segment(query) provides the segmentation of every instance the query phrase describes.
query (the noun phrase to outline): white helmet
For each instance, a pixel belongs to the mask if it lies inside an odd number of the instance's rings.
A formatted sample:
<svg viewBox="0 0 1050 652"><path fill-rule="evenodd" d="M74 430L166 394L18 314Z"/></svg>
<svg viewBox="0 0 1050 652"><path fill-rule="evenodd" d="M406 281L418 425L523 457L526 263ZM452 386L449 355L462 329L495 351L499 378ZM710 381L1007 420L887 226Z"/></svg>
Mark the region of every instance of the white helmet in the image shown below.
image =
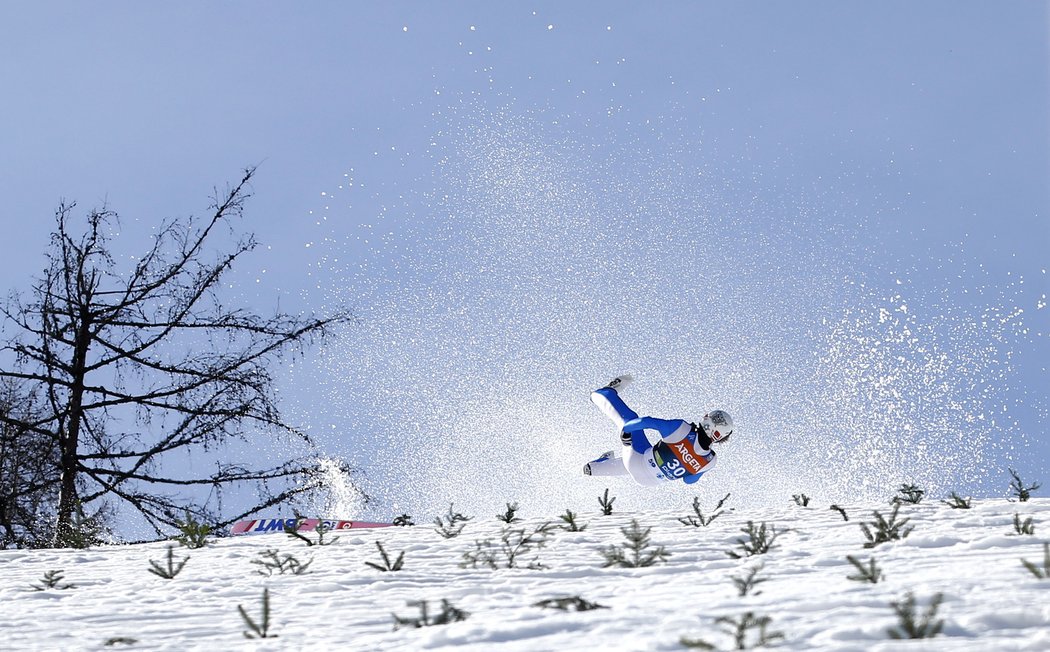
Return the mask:
<svg viewBox="0 0 1050 652"><path fill-rule="evenodd" d="M707 435L715 442L724 442L734 431L733 421L729 413L723 410L717 409L711 411L703 417L701 424Z"/></svg>

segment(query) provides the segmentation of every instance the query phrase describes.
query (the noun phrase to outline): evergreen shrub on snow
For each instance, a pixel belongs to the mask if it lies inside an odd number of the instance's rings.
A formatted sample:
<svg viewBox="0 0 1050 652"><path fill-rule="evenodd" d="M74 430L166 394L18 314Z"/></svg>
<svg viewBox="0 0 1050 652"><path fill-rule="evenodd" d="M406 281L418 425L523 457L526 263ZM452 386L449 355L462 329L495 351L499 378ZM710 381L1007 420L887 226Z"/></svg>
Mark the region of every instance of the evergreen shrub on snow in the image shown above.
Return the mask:
<svg viewBox="0 0 1050 652"><path fill-rule="evenodd" d="M436 615L430 615L427 600L408 602L408 606L415 606L419 608L420 614L419 618L403 617L393 614L395 632L402 627L419 628L429 626L441 625L464 620L468 617L469 613L455 607L446 599L441 599L441 611Z"/></svg>
<svg viewBox="0 0 1050 652"><path fill-rule="evenodd" d="M588 601L579 596L570 596L572 597L553 598L542 600L532 604L534 606L544 608L556 609L563 611L587 611L599 609L605 609L609 607Z"/></svg>
<svg viewBox="0 0 1050 652"><path fill-rule="evenodd" d="M63 547L83 549L90 547L104 544L112 535L106 524L107 516L105 508L101 508L92 514L87 514L79 500L76 505L69 524L59 530L59 534L56 538L56 547Z"/></svg>
<svg viewBox="0 0 1050 652"><path fill-rule="evenodd" d="M613 504L616 498L615 497L609 498L609 489L605 488L604 495L598 498L599 504L602 508L602 515L611 515L613 512Z"/></svg>
<svg viewBox="0 0 1050 652"><path fill-rule="evenodd" d="M753 590L759 584L768 581L768 578L757 578L758 573L763 570L764 564L759 564L752 568L748 574L740 578L736 577L731 579L738 590L738 597L745 597L750 594L758 595L762 592Z"/></svg>
<svg viewBox="0 0 1050 652"><path fill-rule="evenodd" d="M151 566L148 571L164 579L172 579L180 573L189 559L189 556L184 557L181 561L176 562L174 556L174 546L167 546L166 565L162 566L157 562L153 560L149 560Z"/></svg>
<svg viewBox="0 0 1050 652"><path fill-rule="evenodd" d="M944 624L944 620L936 620L937 612L943 600L943 594L937 593L932 599L921 619L917 618L915 597L910 591L902 601L890 603L899 620L897 628L890 628L887 632L891 639L920 639L936 637L941 631Z"/></svg>
<svg viewBox="0 0 1050 652"><path fill-rule="evenodd" d="M1019 513L1015 513L1014 523L1015 533L1021 535L1034 535L1035 530L1033 518L1029 517L1022 521Z"/></svg>
<svg viewBox="0 0 1050 652"><path fill-rule="evenodd" d="M49 589L54 589L63 590L75 588L75 584L63 584L64 576L64 571L60 569L58 570L51 570L47 571L37 585L31 585L31 588L36 591L43 591Z"/></svg>
<svg viewBox="0 0 1050 652"><path fill-rule="evenodd" d="M1031 492L1039 488L1042 484L1036 483L1027 486L1016 471L1011 468L1009 471L1012 477L1010 488L1013 496L1020 502L1027 502L1031 496Z"/></svg>
<svg viewBox="0 0 1050 652"><path fill-rule="evenodd" d="M285 526L284 531L292 538L304 542L308 547L332 545L338 541L340 537L335 537L327 541L325 537L333 528L326 526L323 519L318 518L316 527L313 531L317 536L316 540L310 538L304 534L301 530L302 523L307 520L297 513L294 526Z"/></svg>
<svg viewBox="0 0 1050 652"><path fill-rule="evenodd" d="M954 509L971 509L971 497L963 498L953 491L948 500L941 501Z"/></svg>
<svg viewBox="0 0 1050 652"><path fill-rule="evenodd" d="M548 538L556 526L550 522L545 522L528 531L524 528L504 527L499 542L495 543L490 540L475 541L475 549L463 554L463 562L459 565L463 568L487 567L493 570L504 568L519 568L522 558L545 546ZM536 557L524 567L536 570L545 568Z"/></svg>
<svg viewBox="0 0 1050 652"><path fill-rule="evenodd" d="M588 525L585 524L581 525L576 522L576 514L569 509L567 509L565 514L560 516L561 520L567 525L560 526L567 531L576 532L584 531Z"/></svg>
<svg viewBox="0 0 1050 652"><path fill-rule="evenodd" d="M312 557L308 562L302 562L292 554L281 554L277 549L269 549L259 555L262 559L252 560L252 563L261 567L258 572L263 575L272 576L275 572L279 574L284 574L289 573L295 575L300 575L305 573L313 561Z"/></svg>
<svg viewBox="0 0 1050 652"><path fill-rule="evenodd" d="M867 582L874 584L884 578L881 569L878 568L874 557L871 558L866 566L854 557L848 554L847 559L858 571L858 574L847 576L847 578L854 581Z"/></svg>
<svg viewBox="0 0 1050 652"><path fill-rule="evenodd" d="M127 637L120 636L116 637L111 637L102 644L107 647L114 647L120 645L134 645L138 643L138 639Z"/></svg>
<svg viewBox="0 0 1050 652"><path fill-rule="evenodd" d="M176 520L176 526L180 533L174 538L177 542L186 547L192 549L201 549L209 544L208 538L212 533L212 527L197 520L195 518L189 510L185 510L186 518L183 520Z"/></svg>
<svg viewBox="0 0 1050 652"><path fill-rule="evenodd" d="M270 633L270 600L268 588L265 587L261 601L261 616L259 622L256 622L247 612L242 605L238 605L237 609L246 625L250 628L242 633L247 639L262 638L276 638L276 635Z"/></svg>
<svg viewBox="0 0 1050 652"><path fill-rule="evenodd" d="M448 511L444 518L440 517L435 517L436 531L443 537L447 539L457 537L463 530L467 522L473 518L454 511L453 507L454 503L450 503Z"/></svg>
<svg viewBox="0 0 1050 652"><path fill-rule="evenodd" d="M496 518L501 521L508 524L519 522L523 519L516 516L519 507L516 501L515 503L506 503L506 511L502 514L497 514Z"/></svg>
<svg viewBox="0 0 1050 652"><path fill-rule="evenodd" d="M710 525L715 519L723 513L718 510L725 500L725 497L719 503L714 514L709 517L705 517L700 508L699 501L699 497L694 497L692 505L695 516L687 516L683 518L678 518L678 521L684 525L690 525L694 527L698 527Z"/></svg>
<svg viewBox="0 0 1050 652"><path fill-rule="evenodd" d="M894 507L893 511L888 520L883 517L877 510L872 513L876 521L869 523L861 523L860 526L865 536L869 540L864 544L864 548L872 548L882 543L894 540L898 540L908 536L913 529L904 527L910 519L897 520L900 504L898 502Z"/></svg>
<svg viewBox="0 0 1050 652"><path fill-rule="evenodd" d="M844 521L848 521L849 518L844 508L843 508L838 505L832 504L829 509L838 512L842 517Z"/></svg>
<svg viewBox="0 0 1050 652"><path fill-rule="evenodd" d="M1050 543L1044 543L1044 557L1042 569L1028 560L1022 559L1022 563L1027 570L1038 579L1050 579Z"/></svg>
<svg viewBox="0 0 1050 652"><path fill-rule="evenodd" d="M715 624L721 626L723 633L733 637L735 650L745 650L765 646L785 638L781 632L771 632L767 630L772 620L769 616L757 616L750 610L737 619L726 616L720 617L715 620ZM690 639L684 636L679 640L680 644L688 648L711 650L717 649L713 644L701 639Z"/></svg>
<svg viewBox="0 0 1050 652"><path fill-rule="evenodd" d="M914 484L902 484L898 491L898 495L891 501L896 504L904 503L917 504L921 502L926 492Z"/></svg>
<svg viewBox="0 0 1050 652"><path fill-rule="evenodd" d="M636 519L632 519L631 525L620 529L627 541L623 546L611 546L603 548L599 551L605 559L604 567L616 566L621 567L648 567L664 561L671 555L661 546L650 549L650 527L643 530Z"/></svg>
<svg viewBox="0 0 1050 652"><path fill-rule="evenodd" d="M395 561L391 562L390 557L383 547L381 542L375 541L381 557L382 564L366 561L366 565L380 571L391 572L399 571L403 568L404 550L399 554Z"/></svg>
<svg viewBox="0 0 1050 652"><path fill-rule="evenodd" d="M767 529L765 521L757 528L752 521L748 521L747 527L740 530L746 534L747 538L737 538L737 544L741 547L741 552L727 551L727 555L737 559L766 553L774 547L774 542L784 531L778 532L775 525Z"/></svg>

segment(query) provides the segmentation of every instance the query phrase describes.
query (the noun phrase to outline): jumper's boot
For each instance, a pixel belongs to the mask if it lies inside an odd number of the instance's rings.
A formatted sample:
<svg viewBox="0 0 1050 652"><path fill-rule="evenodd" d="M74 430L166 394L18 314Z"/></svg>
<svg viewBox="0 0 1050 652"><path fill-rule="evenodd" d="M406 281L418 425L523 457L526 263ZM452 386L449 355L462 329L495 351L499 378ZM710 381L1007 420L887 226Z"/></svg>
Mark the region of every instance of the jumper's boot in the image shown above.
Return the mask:
<svg viewBox="0 0 1050 652"><path fill-rule="evenodd" d="M619 395L619 391L631 381L631 377L627 375L622 375L613 379L606 385L596 390L591 393L591 400L615 425L620 430L627 421L638 418L638 414L629 408Z"/></svg>
<svg viewBox="0 0 1050 652"><path fill-rule="evenodd" d="M622 391L624 387L630 383L634 379L629 375L624 374L616 377L607 384L606 387L613 389L617 391Z"/></svg>
<svg viewBox="0 0 1050 652"><path fill-rule="evenodd" d="M626 475L627 471L623 464L622 459L614 456L614 451L607 451L597 458L586 464L583 469L583 475L603 476Z"/></svg>

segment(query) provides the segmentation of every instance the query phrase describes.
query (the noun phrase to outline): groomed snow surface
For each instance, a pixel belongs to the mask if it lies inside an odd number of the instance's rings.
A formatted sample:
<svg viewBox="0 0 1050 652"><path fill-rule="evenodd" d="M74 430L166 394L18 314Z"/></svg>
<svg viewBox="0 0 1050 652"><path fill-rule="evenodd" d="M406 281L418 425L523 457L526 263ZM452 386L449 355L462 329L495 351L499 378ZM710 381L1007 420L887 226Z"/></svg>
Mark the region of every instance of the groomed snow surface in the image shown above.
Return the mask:
<svg viewBox="0 0 1050 652"><path fill-rule="evenodd" d="M860 523L873 521L875 509L888 519L893 509L887 504L843 504L849 521L826 505L734 510L730 496L721 515L706 527L685 526L678 520L693 513L654 512L601 514L599 509L576 516L585 531L555 531L545 547L516 561L523 567L535 560L546 569L461 567L465 555L486 539L498 543L505 524L491 515L474 514L459 537L444 539L431 524L342 533L332 546L310 546L280 533L219 539L203 550L175 549L176 560L190 556L182 572L169 581L148 572L151 560L165 565L166 542L75 550L0 550L0 647L6 650L196 649L299 650L683 650L680 638L702 639L722 649L734 649L735 640L719 617L770 617L766 634L783 634L770 647L794 650L1050 650L1050 580L1039 580L1022 565L1022 558L1043 566L1043 543L1050 534L1050 498L1018 503L1000 499L975 500L971 509L954 509L934 500L903 506L899 515L915 528L908 537L867 549ZM890 605L911 592L915 595L918 619L938 592L944 596L936 618L944 620L943 632L933 640L893 641L886 631L901 624ZM650 531L651 545L671 553L666 562L639 568L605 567L601 549L627 543L622 531L635 520ZM440 613L442 600L470 615L450 624L395 629L393 615L418 619L421 610L409 602L428 600L431 615ZM733 559L749 521L778 533L773 549L762 555ZM311 564L304 574L261 575L258 561L269 548ZM264 588L271 594L270 638L249 640L238 605L259 622ZM575 596L606 608L567 612L533 605L541 600ZM867 563L872 556L885 578L875 585L846 578L857 573L846 555ZM559 515L530 516L524 501L515 527L530 532L547 520L563 525ZM383 563L375 542L381 542L393 562L404 552L402 570L382 573L364 562ZM742 579L761 563L756 579L766 579L743 598L732 578ZM58 570L72 587L35 590L46 573ZM1035 535L1015 534L1015 513L1035 524ZM746 642L753 646L759 632L752 629ZM715 505L699 505L707 518Z"/></svg>

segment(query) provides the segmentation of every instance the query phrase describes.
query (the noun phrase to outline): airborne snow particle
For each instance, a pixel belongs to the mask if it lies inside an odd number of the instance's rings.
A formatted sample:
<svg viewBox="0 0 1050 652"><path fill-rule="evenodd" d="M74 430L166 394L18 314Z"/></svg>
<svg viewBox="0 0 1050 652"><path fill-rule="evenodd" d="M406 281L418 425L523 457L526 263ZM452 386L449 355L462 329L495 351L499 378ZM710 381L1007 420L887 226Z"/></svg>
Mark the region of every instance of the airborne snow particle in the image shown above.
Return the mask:
<svg viewBox="0 0 1050 652"><path fill-rule="evenodd" d="M821 494L872 497L900 480L956 488L1000 453L985 432L968 428L990 405L1007 406L1008 388L980 381L1009 373L1010 356L988 347L1007 326L978 320L950 294L926 293L885 261L877 277L856 271L851 250L829 259L827 241L789 229L770 237L765 218L783 211L718 180L718 171L673 165L660 147L646 152L591 130L565 144L560 124L574 118L540 112L517 115L478 107L456 115L444 132L427 141L440 158L416 237L371 239L383 255L399 250L389 272L365 279L371 329L335 343L318 368L325 401L342 423L366 420L379 443L398 441L407 422L427 441L426 454L400 456L396 466L413 474L409 493L400 477L384 473L384 452L374 462L369 488L382 499L414 499L413 509L428 510L428 496L459 496L459 478L439 472L443 468L466 468L476 442L500 440L508 444L490 451L500 465L523 469L515 478L501 479L499 490L529 492L544 509L559 509L575 489L545 483L550 475L579 476L577 461L614 436L587 404L587 387L608 372L608 360L656 370L639 388L642 403L685 415L701 400L724 404L771 447L792 450L800 462L786 471L761 448L739 446L726 454L726 468L757 469L759 473L722 476L720 485L755 502L780 500L785 473L795 479L818 477ZM701 330L657 319L661 307L725 304L731 307ZM670 242L686 243L682 261L610 268L609 258L631 261L637 248L659 249ZM747 244L721 266L704 265L703 239L730 233ZM569 448L549 422L581 423L579 444ZM640 297L650 310L626 323L620 316L624 300ZM786 275L770 260L793 260L813 274ZM382 197L405 207L404 195L388 188ZM1007 414L994 425L1017 439ZM501 498L480 490L473 506ZM638 492L631 505L664 498ZM969 290L961 269L955 293ZM340 295L356 284L339 282L333 292ZM657 131L669 123L655 118L647 127ZM587 152L590 145L603 147L597 161ZM538 400L546 407L540 416L530 407ZM360 269L385 263L365 258ZM368 449L399 453L396 445ZM776 319L782 314L798 315L785 324ZM439 431L422 425L436 422L448 426ZM979 397L970 388L988 386ZM661 232L648 228L659 219Z"/></svg>

